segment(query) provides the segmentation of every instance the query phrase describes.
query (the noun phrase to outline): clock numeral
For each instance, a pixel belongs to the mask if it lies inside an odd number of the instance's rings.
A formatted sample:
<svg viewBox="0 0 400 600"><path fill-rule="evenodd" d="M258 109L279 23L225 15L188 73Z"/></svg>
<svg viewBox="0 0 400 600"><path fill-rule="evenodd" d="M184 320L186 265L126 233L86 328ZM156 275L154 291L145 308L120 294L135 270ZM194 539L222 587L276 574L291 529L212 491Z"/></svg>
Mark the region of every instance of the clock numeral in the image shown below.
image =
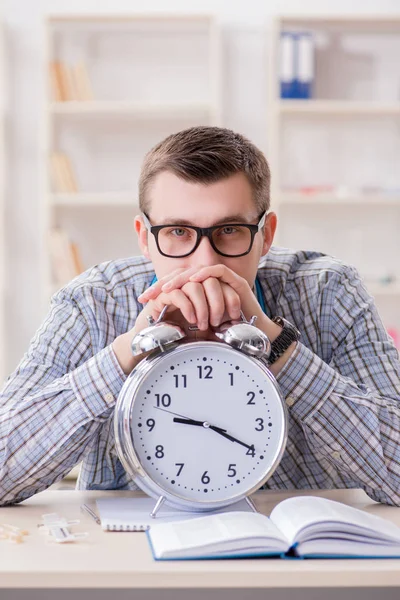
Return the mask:
<svg viewBox="0 0 400 600"><path fill-rule="evenodd" d="M207 484L210 483L210 478L207 473L209 472L207 471L205 471L202 476L201 479L201 480L203 484Z"/></svg>
<svg viewBox="0 0 400 600"><path fill-rule="evenodd" d="M255 449L253 444L248 450L247 449L246 455L248 455L254 458L255 456Z"/></svg>
<svg viewBox="0 0 400 600"><path fill-rule="evenodd" d="M178 388L179 386L179 378L181 377L183 381L183 387L186 388L187 386L187 376L186 374L180 375L175 374L173 376L175 380L175 387Z"/></svg>
<svg viewBox="0 0 400 600"><path fill-rule="evenodd" d="M200 365L196 367L197 368L199 372L199 378L202 379L211 379L213 378L211 374L213 369L212 366L206 365L204 367Z"/></svg>
<svg viewBox="0 0 400 600"><path fill-rule="evenodd" d="M163 394L162 396L159 394L155 394L156 398L157 407L159 407L161 405L164 407L169 407L171 404L171 396L168 394Z"/></svg>
<svg viewBox="0 0 400 600"><path fill-rule="evenodd" d="M264 429L264 420L262 418L258 418L254 420L260 425L257 427L255 427L255 430L258 431L263 431Z"/></svg>
<svg viewBox="0 0 400 600"><path fill-rule="evenodd" d="M184 466L184 463L175 463L175 466L179 467L178 471L176 475L178 477L180 474Z"/></svg>
<svg viewBox="0 0 400 600"><path fill-rule="evenodd" d="M230 385L233 386L233 375L235 375L231 372L228 373L228 374L230 378Z"/></svg>
<svg viewBox="0 0 400 600"><path fill-rule="evenodd" d="M156 450L155 454L156 458L163 458L164 456L164 447L161 445L157 445L155 449Z"/></svg>
<svg viewBox="0 0 400 600"><path fill-rule="evenodd" d="M255 393L251 391L247 392L247 397L250 397L249 402L248 400L247 405L255 405L254 399L255 397Z"/></svg>
<svg viewBox="0 0 400 600"><path fill-rule="evenodd" d="M229 464L228 471L228 477L235 477L237 473L236 469L233 467L236 467L236 463L232 463L234 464Z"/></svg>
<svg viewBox="0 0 400 600"><path fill-rule="evenodd" d="M147 418L146 424L149 428L149 432L151 432L153 429L155 425L155 420L151 418L149 418L148 420Z"/></svg>

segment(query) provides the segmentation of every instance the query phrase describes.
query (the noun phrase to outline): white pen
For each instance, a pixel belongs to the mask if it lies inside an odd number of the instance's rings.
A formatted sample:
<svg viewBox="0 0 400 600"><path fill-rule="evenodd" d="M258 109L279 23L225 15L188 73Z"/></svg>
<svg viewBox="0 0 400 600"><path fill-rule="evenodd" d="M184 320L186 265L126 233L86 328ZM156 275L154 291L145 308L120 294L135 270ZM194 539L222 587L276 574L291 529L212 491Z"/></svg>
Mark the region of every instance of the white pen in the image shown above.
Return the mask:
<svg viewBox="0 0 400 600"><path fill-rule="evenodd" d="M88 505L84 504L82 504L80 508L86 512L94 519L96 523L100 525L101 524L101 520L100 519L97 515Z"/></svg>

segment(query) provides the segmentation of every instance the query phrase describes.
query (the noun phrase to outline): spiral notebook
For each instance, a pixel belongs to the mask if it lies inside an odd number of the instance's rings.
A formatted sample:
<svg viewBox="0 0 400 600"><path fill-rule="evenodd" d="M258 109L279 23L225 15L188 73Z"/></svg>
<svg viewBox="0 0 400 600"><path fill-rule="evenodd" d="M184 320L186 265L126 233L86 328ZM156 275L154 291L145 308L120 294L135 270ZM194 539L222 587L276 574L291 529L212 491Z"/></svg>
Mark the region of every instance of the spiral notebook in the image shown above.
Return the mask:
<svg viewBox="0 0 400 600"><path fill-rule="evenodd" d="M201 516L205 513L183 511L164 505L159 509L155 518L151 518L150 514L157 501L149 497L117 497L113 496L109 498L101 498L96 500L97 507L102 527L104 531L128 531L138 532L148 530L152 524L164 523L174 521L181 521ZM224 508L213 511L207 512L207 514L218 514L223 512L238 511L254 512L246 500L242 500Z"/></svg>

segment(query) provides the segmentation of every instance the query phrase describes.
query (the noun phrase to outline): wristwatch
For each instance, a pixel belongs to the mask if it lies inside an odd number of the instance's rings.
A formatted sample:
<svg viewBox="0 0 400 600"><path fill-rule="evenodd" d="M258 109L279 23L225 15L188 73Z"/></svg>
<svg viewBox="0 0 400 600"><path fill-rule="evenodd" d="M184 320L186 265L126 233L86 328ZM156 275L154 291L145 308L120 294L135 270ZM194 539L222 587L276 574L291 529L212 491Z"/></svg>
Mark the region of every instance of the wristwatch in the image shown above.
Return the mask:
<svg viewBox="0 0 400 600"><path fill-rule="evenodd" d="M278 360L294 341L298 341L301 335L299 330L287 320L280 316L276 316L271 320L282 328L282 331L278 336L271 344L271 351L267 363L272 364Z"/></svg>

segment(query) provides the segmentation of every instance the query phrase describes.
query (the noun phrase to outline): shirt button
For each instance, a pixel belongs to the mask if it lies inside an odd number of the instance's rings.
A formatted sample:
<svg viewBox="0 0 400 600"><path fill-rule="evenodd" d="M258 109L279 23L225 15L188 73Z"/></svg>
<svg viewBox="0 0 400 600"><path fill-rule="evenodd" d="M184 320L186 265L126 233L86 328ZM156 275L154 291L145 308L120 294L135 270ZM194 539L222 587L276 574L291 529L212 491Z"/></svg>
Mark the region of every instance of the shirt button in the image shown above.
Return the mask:
<svg viewBox="0 0 400 600"><path fill-rule="evenodd" d="M333 452L332 452L331 456L336 460L341 460L341 455L339 451L335 451Z"/></svg>
<svg viewBox="0 0 400 600"><path fill-rule="evenodd" d="M112 402L114 399L113 395L111 393L107 393L105 396L105 400L108 402Z"/></svg>
<svg viewBox="0 0 400 600"><path fill-rule="evenodd" d="M286 399L286 405L289 407L293 406L293 405L295 402L295 398L291 396L288 396Z"/></svg>

